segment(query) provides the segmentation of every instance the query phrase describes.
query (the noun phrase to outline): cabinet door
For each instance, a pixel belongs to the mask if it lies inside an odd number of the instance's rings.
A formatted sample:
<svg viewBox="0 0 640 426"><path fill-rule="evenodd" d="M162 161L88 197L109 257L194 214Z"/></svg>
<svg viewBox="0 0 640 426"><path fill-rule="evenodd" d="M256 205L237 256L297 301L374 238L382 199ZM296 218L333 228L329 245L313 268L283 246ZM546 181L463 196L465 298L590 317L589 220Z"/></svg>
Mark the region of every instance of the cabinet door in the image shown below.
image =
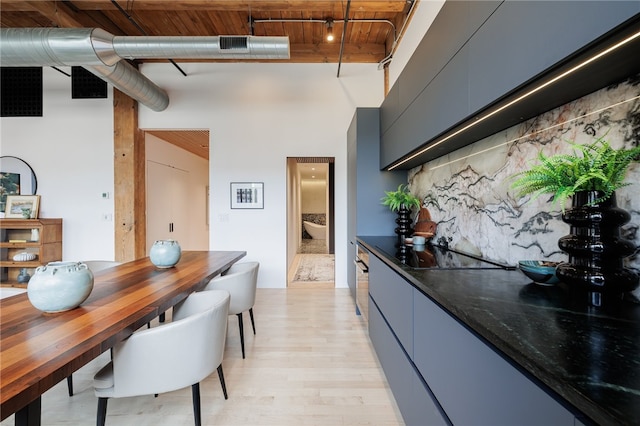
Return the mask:
<svg viewBox="0 0 640 426"><path fill-rule="evenodd" d="M414 302L415 323L421 325L415 329L414 362L453 424L466 425L574 425L574 417L571 413L473 334L420 292L415 289Z"/></svg>
<svg viewBox="0 0 640 426"><path fill-rule="evenodd" d="M369 291L370 295L409 356L413 356L413 287L376 257L372 255L369 258Z"/></svg>
<svg viewBox="0 0 640 426"><path fill-rule="evenodd" d="M154 241L161 239L172 239L179 242L183 250L188 249L189 243L188 239L189 235L189 204L187 195L188 179L189 172L148 160L147 165L147 204L146 208L147 226L147 254Z"/></svg>
<svg viewBox="0 0 640 426"><path fill-rule="evenodd" d="M389 328L378 309L373 304L370 309L369 326L369 334L379 360L398 406L407 425L426 425L433 426L449 424L442 415L437 405L432 398Z"/></svg>

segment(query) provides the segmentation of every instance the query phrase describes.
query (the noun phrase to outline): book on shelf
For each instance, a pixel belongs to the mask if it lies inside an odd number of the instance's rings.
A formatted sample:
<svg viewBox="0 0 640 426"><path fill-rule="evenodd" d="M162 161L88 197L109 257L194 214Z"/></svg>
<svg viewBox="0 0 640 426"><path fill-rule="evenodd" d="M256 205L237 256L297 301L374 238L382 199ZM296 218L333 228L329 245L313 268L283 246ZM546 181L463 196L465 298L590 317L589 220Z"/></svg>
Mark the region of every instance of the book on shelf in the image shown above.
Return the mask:
<svg viewBox="0 0 640 426"><path fill-rule="evenodd" d="M28 241L25 239L11 239L7 242L12 243L25 243Z"/></svg>

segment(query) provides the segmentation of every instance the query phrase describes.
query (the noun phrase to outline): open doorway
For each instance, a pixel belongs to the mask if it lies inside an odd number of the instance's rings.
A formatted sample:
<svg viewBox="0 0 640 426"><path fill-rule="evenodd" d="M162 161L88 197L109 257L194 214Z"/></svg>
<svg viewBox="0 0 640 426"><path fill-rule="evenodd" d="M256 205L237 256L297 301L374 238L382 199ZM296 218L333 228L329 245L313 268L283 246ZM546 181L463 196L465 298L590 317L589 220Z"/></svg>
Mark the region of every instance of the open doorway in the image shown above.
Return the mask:
<svg viewBox="0 0 640 426"><path fill-rule="evenodd" d="M288 287L297 288L335 288L334 181L334 157L289 157L287 161L287 245Z"/></svg>

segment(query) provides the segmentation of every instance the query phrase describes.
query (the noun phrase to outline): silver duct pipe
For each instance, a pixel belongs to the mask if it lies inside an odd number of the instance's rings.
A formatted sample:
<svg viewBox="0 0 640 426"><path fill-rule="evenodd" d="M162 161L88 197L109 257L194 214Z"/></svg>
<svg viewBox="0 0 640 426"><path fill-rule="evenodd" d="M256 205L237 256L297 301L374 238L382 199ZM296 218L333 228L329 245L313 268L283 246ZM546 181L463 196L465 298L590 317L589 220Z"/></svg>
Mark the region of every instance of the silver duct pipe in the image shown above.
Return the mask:
<svg viewBox="0 0 640 426"><path fill-rule="evenodd" d="M156 59L160 58L187 59L289 59L289 37L224 36L203 37L157 36L115 36L113 40L113 46L116 53L119 57L127 59Z"/></svg>
<svg viewBox="0 0 640 426"><path fill-rule="evenodd" d="M166 92L155 84L126 61L120 61L115 66L97 65L83 67L98 77L110 83L119 90L144 105L155 111L163 111L169 106L169 98Z"/></svg>
<svg viewBox="0 0 640 426"><path fill-rule="evenodd" d="M114 52L112 40L114 36L103 30L99 29L69 28L0 28L0 62L2 66L55 66L114 65L122 59Z"/></svg>
<svg viewBox="0 0 640 426"><path fill-rule="evenodd" d="M120 61L124 59L165 59L170 58L193 59L289 59L289 41L287 37L218 36L212 37L154 37L150 36L134 37L114 36L101 29L63 28L0 28L0 65L16 67L21 66L82 66L139 102L156 111L162 111L168 106L169 100L166 92L153 83L132 66Z"/></svg>

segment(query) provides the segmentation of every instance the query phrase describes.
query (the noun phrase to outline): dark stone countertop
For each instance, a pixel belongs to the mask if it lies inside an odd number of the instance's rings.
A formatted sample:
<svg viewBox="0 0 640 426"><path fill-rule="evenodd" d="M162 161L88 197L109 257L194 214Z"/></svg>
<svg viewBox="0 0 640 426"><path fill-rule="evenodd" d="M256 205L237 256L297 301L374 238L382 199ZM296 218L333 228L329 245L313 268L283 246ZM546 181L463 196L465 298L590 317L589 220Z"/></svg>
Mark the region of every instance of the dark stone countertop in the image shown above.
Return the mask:
<svg viewBox="0 0 640 426"><path fill-rule="evenodd" d="M411 269L390 254L396 237L358 237L358 242L407 280L416 288L436 303L571 410L584 422L606 425L640 425L640 303L632 296L616 305L593 308L577 302L560 286L542 286L534 283L518 270L486 269Z"/></svg>

